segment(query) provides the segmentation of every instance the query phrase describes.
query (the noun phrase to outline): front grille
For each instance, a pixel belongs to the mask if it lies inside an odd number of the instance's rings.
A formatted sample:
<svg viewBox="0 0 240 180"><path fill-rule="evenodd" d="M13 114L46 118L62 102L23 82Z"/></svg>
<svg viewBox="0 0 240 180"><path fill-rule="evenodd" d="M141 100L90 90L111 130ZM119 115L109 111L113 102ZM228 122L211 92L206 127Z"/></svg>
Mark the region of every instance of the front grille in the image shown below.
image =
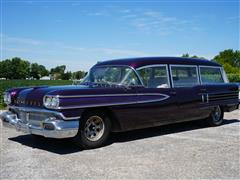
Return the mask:
<svg viewBox="0 0 240 180"><path fill-rule="evenodd" d="M36 107L41 107L43 105L41 101L35 100L26 100L23 98L19 98L21 97L18 98L15 100L14 101L15 104L18 105Z"/></svg>
<svg viewBox="0 0 240 180"><path fill-rule="evenodd" d="M29 113L23 112L21 111L17 113L17 117L20 119L21 119L22 122L26 124L28 123L29 119Z"/></svg>
<svg viewBox="0 0 240 180"><path fill-rule="evenodd" d="M238 91L234 92L232 92L220 93L208 94L208 102L215 101L225 100L238 99Z"/></svg>
<svg viewBox="0 0 240 180"><path fill-rule="evenodd" d="M41 126L42 122L46 119L50 117L49 116L48 114L36 113L22 111L18 110L20 111L16 111L17 116L24 124L28 124L28 123L35 126Z"/></svg>

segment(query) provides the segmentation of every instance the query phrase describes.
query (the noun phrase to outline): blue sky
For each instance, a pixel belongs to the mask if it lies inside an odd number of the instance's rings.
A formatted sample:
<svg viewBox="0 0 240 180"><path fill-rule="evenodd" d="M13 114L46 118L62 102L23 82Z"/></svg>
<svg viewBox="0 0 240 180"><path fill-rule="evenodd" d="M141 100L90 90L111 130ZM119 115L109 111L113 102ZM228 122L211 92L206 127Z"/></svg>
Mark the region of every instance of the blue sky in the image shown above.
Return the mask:
<svg viewBox="0 0 240 180"><path fill-rule="evenodd" d="M214 57L218 52L228 48L239 49L239 28L240 24L239 11L239 1L230 1L232 0L220 1L201 0L193 1L170 1L150 1L75 1L20 1L2 0L1 5L1 60L18 56L32 62L36 62L50 68L63 64L67 65L67 69L73 71L82 70L86 70L99 61L110 59L119 58L143 56L179 56L185 53L202 56L210 59Z"/></svg>

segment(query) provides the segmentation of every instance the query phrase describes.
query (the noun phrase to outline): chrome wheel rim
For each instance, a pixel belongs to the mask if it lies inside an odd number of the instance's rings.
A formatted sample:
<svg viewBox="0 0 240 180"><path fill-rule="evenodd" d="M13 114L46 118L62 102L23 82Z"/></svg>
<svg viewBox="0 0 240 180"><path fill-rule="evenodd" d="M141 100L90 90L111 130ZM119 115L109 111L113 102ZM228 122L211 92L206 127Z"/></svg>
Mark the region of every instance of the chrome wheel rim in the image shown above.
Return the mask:
<svg viewBox="0 0 240 180"><path fill-rule="evenodd" d="M216 122L220 121L221 119L221 109L218 105L218 107L215 107L213 113L212 112L213 121Z"/></svg>
<svg viewBox="0 0 240 180"><path fill-rule="evenodd" d="M90 141L97 141L103 136L105 128L103 119L101 117L97 116L92 116L86 121L84 129L84 134L86 138Z"/></svg>

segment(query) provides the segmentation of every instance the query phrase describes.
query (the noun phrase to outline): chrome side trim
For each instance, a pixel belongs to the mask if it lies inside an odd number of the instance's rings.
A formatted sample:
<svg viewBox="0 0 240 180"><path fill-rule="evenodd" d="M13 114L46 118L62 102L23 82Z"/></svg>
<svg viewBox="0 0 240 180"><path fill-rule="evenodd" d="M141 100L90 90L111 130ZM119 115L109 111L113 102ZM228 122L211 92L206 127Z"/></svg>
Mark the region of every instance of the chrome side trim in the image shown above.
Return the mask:
<svg viewBox="0 0 240 180"><path fill-rule="evenodd" d="M75 106L61 107L61 106L55 109L73 109L84 108L95 107L112 106L125 105L140 104L147 103L158 102L163 101L169 98L171 96L165 95L167 94L153 93L148 93L144 94L133 94L137 96L138 95L142 95L147 96L145 95L149 96L147 95L154 96L158 96L160 95L164 97L162 98L160 98L152 100L137 101L133 101L120 103L103 103L97 104L85 105Z"/></svg>
<svg viewBox="0 0 240 180"><path fill-rule="evenodd" d="M62 113L51 110L41 109L32 108L28 107L21 107L13 106L9 106L9 109L17 110L27 112L37 113L41 113L52 114L60 117L65 120L81 119L80 118L80 116L72 117L67 117L62 114Z"/></svg>
<svg viewBox="0 0 240 180"><path fill-rule="evenodd" d="M124 94L99 94L87 95L89 94L85 95L64 95L66 96L62 95L46 95L52 97L67 98L81 98L96 97L112 97L119 96L117 97L121 96L119 97L128 96L146 96L144 95L149 96L157 96L161 95L163 96L167 96L167 95L159 93L128 93Z"/></svg>

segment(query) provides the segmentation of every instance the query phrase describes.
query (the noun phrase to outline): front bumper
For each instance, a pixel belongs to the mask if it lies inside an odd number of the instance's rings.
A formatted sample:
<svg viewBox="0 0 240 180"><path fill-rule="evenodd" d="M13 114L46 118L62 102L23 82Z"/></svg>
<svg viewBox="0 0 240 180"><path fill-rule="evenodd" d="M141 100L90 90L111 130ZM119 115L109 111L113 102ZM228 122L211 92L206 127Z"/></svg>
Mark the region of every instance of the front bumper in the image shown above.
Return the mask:
<svg viewBox="0 0 240 180"><path fill-rule="evenodd" d="M40 120L29 120L29 113L32 113L30 112L24 112L27 114L25 118L20 118L17 114L10 111L3 112L5 113L0 114L0 119L2 120L3 126L7 127L14 128L19 131L21 131L27 133L38 135L50 138L68 138L73 137L77 135L79 125L79 121L78 119L74 120L64 120L58 119L51 117Z"/></svg>

